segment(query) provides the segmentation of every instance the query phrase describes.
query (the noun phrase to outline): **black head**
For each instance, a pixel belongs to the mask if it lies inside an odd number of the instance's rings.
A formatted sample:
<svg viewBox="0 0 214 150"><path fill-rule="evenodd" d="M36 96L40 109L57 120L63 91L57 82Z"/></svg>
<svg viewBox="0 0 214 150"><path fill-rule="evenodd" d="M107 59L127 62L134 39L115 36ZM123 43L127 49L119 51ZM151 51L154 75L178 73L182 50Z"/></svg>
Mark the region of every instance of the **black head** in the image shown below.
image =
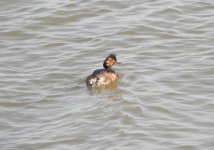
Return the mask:
<svg viewBox="0 0 214 150"><path fill-rule="evenodd" d="M117 62L116 55L115 54L111 54L104 60L103 67L106 69L110 68Z"/></svg>

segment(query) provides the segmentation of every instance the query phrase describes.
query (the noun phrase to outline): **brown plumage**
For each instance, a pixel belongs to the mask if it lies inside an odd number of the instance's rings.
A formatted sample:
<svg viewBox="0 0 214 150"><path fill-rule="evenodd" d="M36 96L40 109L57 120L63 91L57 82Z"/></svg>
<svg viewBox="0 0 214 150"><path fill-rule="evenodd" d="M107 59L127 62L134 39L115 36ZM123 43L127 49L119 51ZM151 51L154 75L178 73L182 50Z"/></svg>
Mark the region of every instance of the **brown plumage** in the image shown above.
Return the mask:
<svg viewBox="0 0 214 150"><path fill-rule="evenodd" d="M111 68L117 61L116 56L115 54L111 54L104 60L103 65L104 69L99 69L94 71L91 75L87 77L86 82L87 86L91 87L100 86L104 86L112 83L113 82L117 81L119 79L119 75L113 70Z"/></svg>

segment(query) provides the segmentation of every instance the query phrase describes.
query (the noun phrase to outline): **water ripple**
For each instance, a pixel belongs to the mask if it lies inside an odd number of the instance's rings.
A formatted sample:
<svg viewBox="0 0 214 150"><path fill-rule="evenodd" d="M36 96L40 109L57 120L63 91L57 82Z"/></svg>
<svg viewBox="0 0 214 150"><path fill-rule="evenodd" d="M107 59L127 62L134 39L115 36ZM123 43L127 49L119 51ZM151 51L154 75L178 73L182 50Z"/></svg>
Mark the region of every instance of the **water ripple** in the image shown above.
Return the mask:
<svg viewBox="0 0 214 150"><path fill-rule="evenodd" d="M213 130L214 122L213 117L214 75L213 40L214 30L213 25L214 3L210 1L173 1L169 0L145 1L134 0L116 1L99 0L91 1L62 1L58 0L50 1L18 1L10 0L1 2L0 15L0 57L0 131L1 135L0 144L2 149L61 149L155 149L213 149ZM85 78L95 69L102 68L102 62L109 53L117 53L119 64L114 67L121 77L119 83L113 87L88 90L85 85Z"/></svg>

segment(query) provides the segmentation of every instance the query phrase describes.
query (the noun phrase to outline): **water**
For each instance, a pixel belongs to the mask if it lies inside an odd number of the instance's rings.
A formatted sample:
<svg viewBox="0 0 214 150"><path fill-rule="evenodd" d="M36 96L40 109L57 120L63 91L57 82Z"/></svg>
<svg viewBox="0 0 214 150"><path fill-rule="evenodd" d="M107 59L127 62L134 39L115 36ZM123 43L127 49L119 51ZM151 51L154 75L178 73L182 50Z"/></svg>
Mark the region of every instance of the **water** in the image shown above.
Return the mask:
<svg viewBox="0 0 214 150"><path fill-rule="evenodd" d="M81 0L71 1L51 0L47 1L37 0L32 1L16 0L8 0L0 2L0 93L0 146L2 150L17 149L23 150L36 149L68 149L83 150L88 149L99 150L103 149L114 150L132 150L136 149L163 150L209 150L214 149L214 98L214 4L213 0L192 0L188 1L158 0L153 1L145 0L93 0L85 1ZM116 53L121 64L114 67L121 77L117 87L92 91L87 89L85 85L85 78L95 69L101 68L103 60L111 53Z"/></svg>

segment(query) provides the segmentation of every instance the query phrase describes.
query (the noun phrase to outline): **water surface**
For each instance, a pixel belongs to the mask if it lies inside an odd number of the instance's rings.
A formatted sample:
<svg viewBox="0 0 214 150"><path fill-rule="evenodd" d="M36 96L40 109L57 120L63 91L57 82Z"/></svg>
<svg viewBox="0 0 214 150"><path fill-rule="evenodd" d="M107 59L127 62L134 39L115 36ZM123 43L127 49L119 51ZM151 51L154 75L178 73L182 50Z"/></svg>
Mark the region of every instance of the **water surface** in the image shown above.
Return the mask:
<svg viewBox="0 0 214 150"><path fill-rule="evenodd" d="M210 0L193 0L187 1L157 0L153 1L145 0L93 0L85 1L81 0L71 1L51 0L47 1L37 0L33 1L17 0L0 1L0 103L0 149L19 149L23 150L36 149L69 149L82 150L89 149L98 150L102 149L123 150L146 149L167 150L210 150L214 148L214 98L214 2ZM92 91L88 90L85 85L85 78L96 69L102 68L102 61L111 53L116 53L118 58L121 63L113 68L120 74L120 81L116 87Z"/></svg>

